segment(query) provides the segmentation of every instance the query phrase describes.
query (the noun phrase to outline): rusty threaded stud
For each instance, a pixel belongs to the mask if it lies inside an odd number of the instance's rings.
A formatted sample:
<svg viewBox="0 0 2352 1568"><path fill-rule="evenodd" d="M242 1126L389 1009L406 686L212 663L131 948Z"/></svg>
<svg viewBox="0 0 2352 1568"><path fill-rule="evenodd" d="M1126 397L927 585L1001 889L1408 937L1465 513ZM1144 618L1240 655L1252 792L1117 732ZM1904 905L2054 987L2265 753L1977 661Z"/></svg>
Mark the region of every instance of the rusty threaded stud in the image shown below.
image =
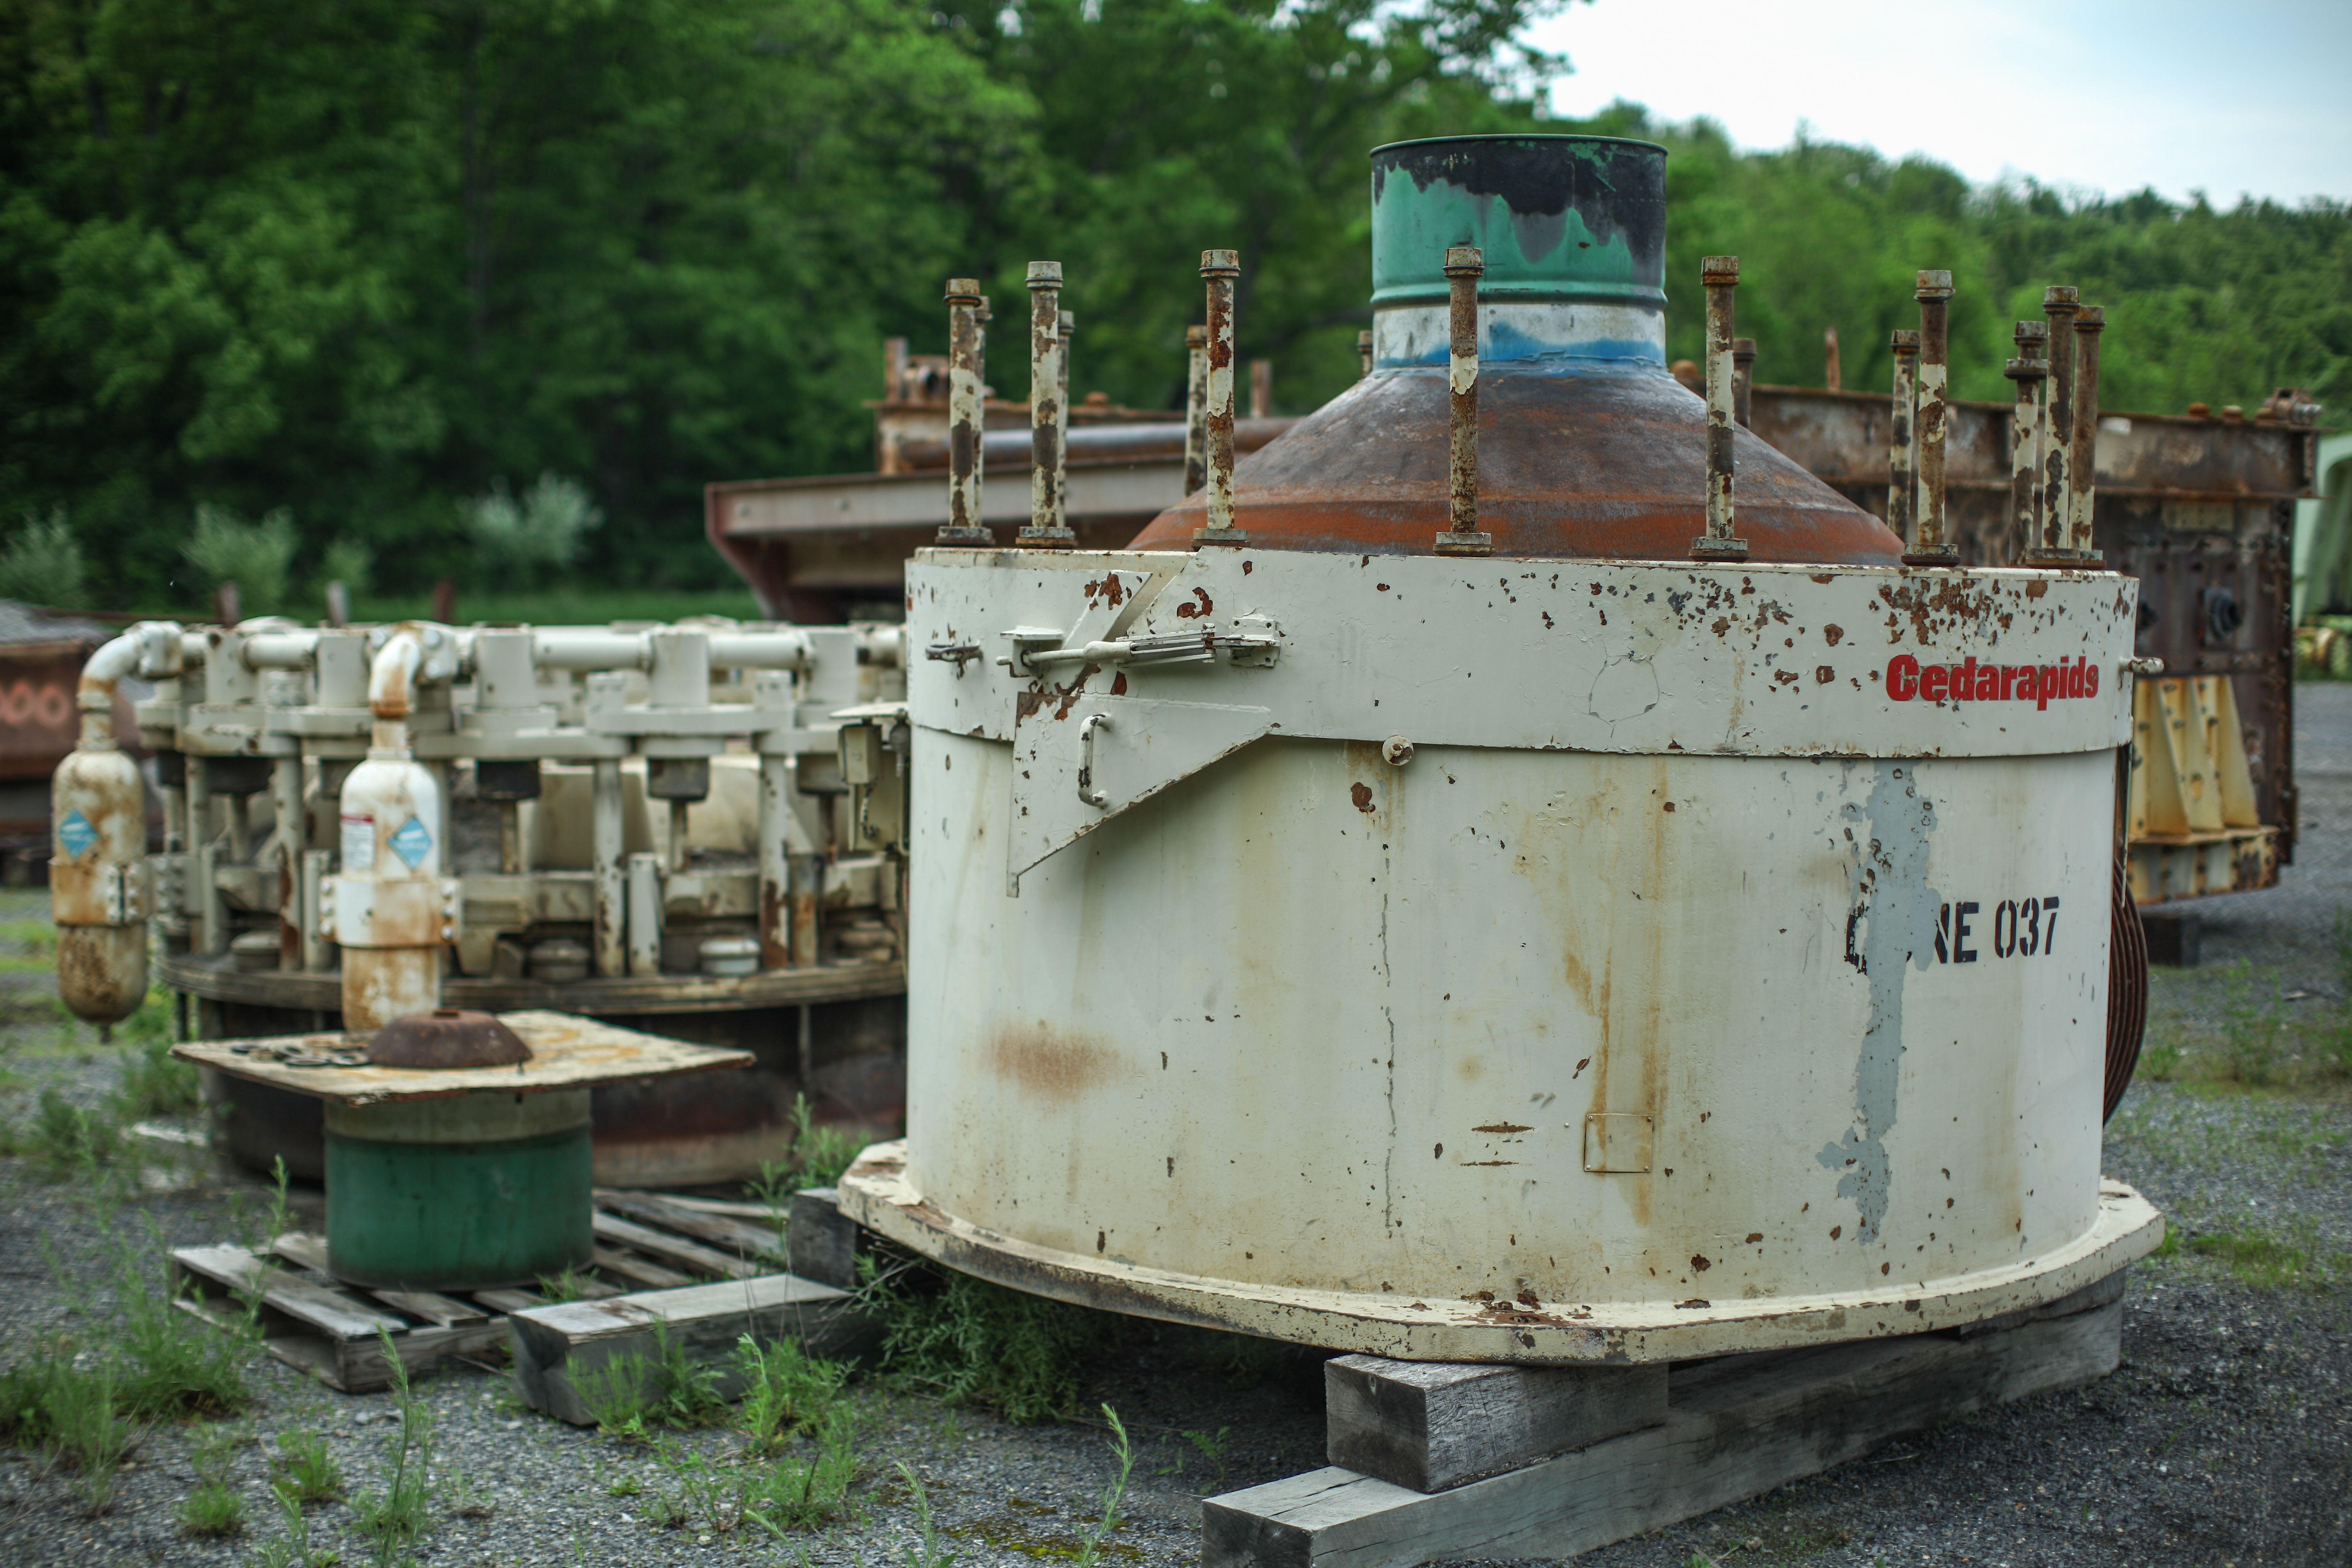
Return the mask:
<svg viewBox="0 0 2352 1568"><path fill-rule="evenodd" d="M1492 536L1477 529L1478 348L1479 288L1484 269L1482 251L1474 246L1449 247L1444 253L1444 273L1449 279L1449 528L1436 535L1434 550L1444 555L1486 555L1493 553Z"/></svg>
<svg viewBox="0 0 2352 1568"><path fill-rule="evenodd" d="M1957 566L1958 552L1948 538L1946 467L1948 413L1948 302L1954 292L1949 271L1923 269L1917 273L1915 297L1920 307L1920 340L1915 435L1917 456L1917 502L1913 546L1901 557L1907 566Z"/></svg>
<svg viewBox="0 0 2352 1568"><path fill-rule="evenodd" d="M1246 534L1234 526L1234 496L1235 375L1234 292L1240 268L1236 250L1213 249L1202 252L1201 273L1205 284L1207 354L1206 399L1207 523L1194 532L1195 544L1241 545L1246 542Z"/></svg>
<svg viewBox="0 0 2352 1568"><path fill-rule="evenodd" d="M1919 333L1915 330L1895 329L1891 334L1890 346L1893 358L1893 385L1889 443L1890 483L1886 520L1889 528L1907 547L1916 496L1916 365L1919 350Z"/></svg>
<svg viewBox="0 0 2352 1568"><path fill-rule="evenodd" d="M1059 261L1030 261L1025 282L1031 295L1031 381L1030 385L1032 507L1029 523L1019 531L1014 543L1023 548L1067 549L1075 545L1075 534L1067 526L1063 511L1065 465L1064 448L1066 400L1060 293L1064 273Z"/></svg>
<svg viewBox="0 0 2352 1568"><path fill-rule="evenodd" d="M2104 309L2094 304L2080 306L2074 319L2075 354L2068 499L2071 549L2081 567L2095 569L2105 564L2094 545L2094 510L2096 476L2095 444L2099 416L2100 336L2105 328Z"/></svg>
<svg viewBox="0 0 2352 1568"><path fill-rule="evenodd" d="M1752 399L1753 365L1758 353L1756 340L1746 337L1733 339L1733 390L1735 424L1743 428L1749 427Z"/></svg>
<svg viewBox="0 0 2352 1568"><path fill-rule="evenodd" d="M984 420L982 371L983 342L981 315L984 303L977 279L950 279L945 295L950 315L949 388L949 519L936 534L936 543L953 545L994 545L996 538L982 521L982 428Z"/></svg>
<svg viewBox="0 0 2352 1568"><path fill-rule="evenodd" d="M2045 357L2047 323L2037 321L2017 321L2013 339L2020 353L2007 362L2004 374L2017 385L2011 428L2012 467L2011 500L2004 547L2005 559L2012 563L2022 561L2030 553L2041 509L2038 485L2045 429L2048 368Z"/></svg>
<svg viewBox="0 0 2352 1568"><path fill-rule="evenodd" d="M2035 543L2024 564L2038 566L2067 566L2074 563L2067 511L2076 344L2072 322L2079 304L2079 290L2073 286L2053 285L2045 288L2044 301L2049 370L2039 519Z"/></svg>
<svg viewBox="0 0 2352 1568"><path fill-rule="evenodd" d="M1187 498L1202 489L1206 480L1207 333L1204 326L1195 325L1186 328L1187 363L1186 430L1183 493Z"/></svg>
<svg viewBox="0 0 2352 1568"><path fill-rule="evenodd" d="M1706 290L1706 533L1693 542L1692 556L1696 560L1742 561L1749 554L1747 542L1733 533L1734 428L1734 292L1739 280L1738 257L1712 256L1702 258L1702 282Z"/></svg>

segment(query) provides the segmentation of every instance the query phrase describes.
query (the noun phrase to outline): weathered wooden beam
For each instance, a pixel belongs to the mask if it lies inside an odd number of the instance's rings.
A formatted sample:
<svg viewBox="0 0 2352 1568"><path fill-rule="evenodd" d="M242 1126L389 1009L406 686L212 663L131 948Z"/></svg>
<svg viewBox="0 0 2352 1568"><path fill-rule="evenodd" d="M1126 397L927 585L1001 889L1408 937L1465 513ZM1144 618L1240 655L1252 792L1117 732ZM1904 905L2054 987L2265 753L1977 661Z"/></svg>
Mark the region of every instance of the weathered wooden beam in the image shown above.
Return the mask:
<svg viewBox="0 0 2352 1568"><path fill-rule="evenodd" d="M615 1363L635 1355L649 1364L657 1357L663 1334L690 1363L713 1368L719 1394L732 1398L743 1385L731 1366L738 1340L798 1339L812 1356L855 1356L870 1342L871 1329L849 1293L788 1274L769 1274L743 1279L632 1293L600 1300L551 1304L515 1312L508 1319L517 1384L527 1404L577 1426L595 1420L584 1384Z"/></svg>
<svg viewBox="0 0 2352 1568"><path fill-rule="evenodd" d="M1664 1363L1639 1366L1549 1367L1404 1362L1356 1353L1326 1361L1327 1456L1332 1464L1423 1493L1442 1490L1615 1436L1664 1423L1668 1414L1668 1372Z"/></svg>
<svg viewBox="0 0 2352 1568"><path fill-rule="evenodd" d="M720 1278L749 1279L761 1274L761 1268L733 1256L600 1210L593 1217L593 1233L598 1239L618 1244L705 1274Z"/></svg>
<svg viewBox="0 0 2352 1568"><path fill-rule="evenodd" d="M856 1260L860 1247L861 1227L838 1209L836 1188L806 1188L793 1194L789 1228L789 1266L795 1275L847 1290L858 1287Z"/></svg>
<svg viewBox="0 0 2352 1568"><path fill-rule="evenodd" d="M1943 1332L1712 1362L1670 1379L1666 1422L1456 1489L1426 1494L1335 1467L1208 1500L1203 1504L1203 1568L1397 1568L1450 1558L1566 1557L1718 1508L1855 1458L1896 1436L2001 1402L2084 1383L2113 1370L2120 1355L2121 1302L1967 1338Z"/></svg>

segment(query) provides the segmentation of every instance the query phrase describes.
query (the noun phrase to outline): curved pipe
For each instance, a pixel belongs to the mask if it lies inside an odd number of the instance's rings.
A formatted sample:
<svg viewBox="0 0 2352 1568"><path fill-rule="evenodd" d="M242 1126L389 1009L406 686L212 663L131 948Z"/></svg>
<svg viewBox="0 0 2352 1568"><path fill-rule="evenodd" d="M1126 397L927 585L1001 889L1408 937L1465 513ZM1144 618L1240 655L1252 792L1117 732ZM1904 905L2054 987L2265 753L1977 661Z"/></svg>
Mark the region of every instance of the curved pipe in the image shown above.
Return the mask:
<svg viewBox="0 0 2352 1568"><path fill-rule="evenodd" d="M137 623L102 646L85 662L78 685L77 702L82 715L81 745L95 748L112 747L111 718L119 695L119 681L127 675L141 674L155 679L167 679L181 674L193 640L200 661L202 638L188 638L175 622L154 621Z"/></svg>
<svg viewBox="0 0 2352 1568"><path fill-rule="evenodd" d="M369 702L377 723L404 723L413 708L415 683L424 651L422 630L413 624L404 624L393 630L383 646L375 653L370 667Z"/></svg>

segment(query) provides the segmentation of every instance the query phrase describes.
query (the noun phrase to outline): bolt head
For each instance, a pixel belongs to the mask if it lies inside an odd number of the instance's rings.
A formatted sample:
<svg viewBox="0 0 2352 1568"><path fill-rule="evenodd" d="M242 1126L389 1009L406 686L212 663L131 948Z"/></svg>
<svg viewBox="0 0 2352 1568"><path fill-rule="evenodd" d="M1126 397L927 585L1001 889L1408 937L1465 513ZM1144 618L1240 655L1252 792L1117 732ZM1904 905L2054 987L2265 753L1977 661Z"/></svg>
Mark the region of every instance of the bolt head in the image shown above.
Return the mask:
<svg viewBox="0 0 2352 1568"><path fill-rule="evenodd" d="M1202 253L1201 272L1203 278L1237 276L1240 269L1237 251L1233 249L1208 249Z"/></svg>
<svg viewBox="0 0 2352 1568"><path fill-rule="evenodd" d="M1484 270L1483 253L1479 247L1467 246L1448 247L1444 255L1444 271L1447 277L1478 277Z"/></svg>
<svg viewBox="0 0 2352 1568"><path fill-rule="evenodd" d="M1922 301L1949 299L1955 293L1950 271L1921 269L1916 274L1916 298Z"/></svg>
<svg viewBox="0 0 2352 1568"><path fill-rule="evenodd" d="M979 282L976 279L954 278L947 281L945 298L949 304L978 305L982 299Z"/></svg>
<svg viewBox="0 0 2352 1568"><path fill-rule="evenodd" d="M1415 753L1415 747L1410 740L1402 735L1392 735L1382 742L1381 752L1384 761L1392 765L1401 766L1412 761Z"/></svg>
<svg viewBox="0 0 2352 1568"><path fill-rule="evenodd" d="M2061 308L2071 309L2079 301L2079 289L2074 286L2051 285L2045 289L2044 300L2045 310Z"/></svg>
<svg viewBox="0 0 2352 1568"><path fill-rule="evenodd" d="M1026 284L1031 289L1059 289L1063 280L1062 265L1057 261L1029 261L1026 271Z"/></svg>

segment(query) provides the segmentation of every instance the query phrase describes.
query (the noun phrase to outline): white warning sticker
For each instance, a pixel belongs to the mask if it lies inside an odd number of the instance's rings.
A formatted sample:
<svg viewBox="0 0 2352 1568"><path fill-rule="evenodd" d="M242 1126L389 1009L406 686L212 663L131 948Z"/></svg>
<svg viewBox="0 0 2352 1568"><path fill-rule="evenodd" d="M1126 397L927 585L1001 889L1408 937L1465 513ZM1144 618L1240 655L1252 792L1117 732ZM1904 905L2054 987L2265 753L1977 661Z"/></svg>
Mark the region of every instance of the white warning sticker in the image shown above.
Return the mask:
<svg viewBox="0 0 2352 1568"><path fill-rule="evenodd" d="M376 841L373 816L362 815L343 815L341 818L341 864L344 872L363 872L373 870L375 861Z"/></svg>

